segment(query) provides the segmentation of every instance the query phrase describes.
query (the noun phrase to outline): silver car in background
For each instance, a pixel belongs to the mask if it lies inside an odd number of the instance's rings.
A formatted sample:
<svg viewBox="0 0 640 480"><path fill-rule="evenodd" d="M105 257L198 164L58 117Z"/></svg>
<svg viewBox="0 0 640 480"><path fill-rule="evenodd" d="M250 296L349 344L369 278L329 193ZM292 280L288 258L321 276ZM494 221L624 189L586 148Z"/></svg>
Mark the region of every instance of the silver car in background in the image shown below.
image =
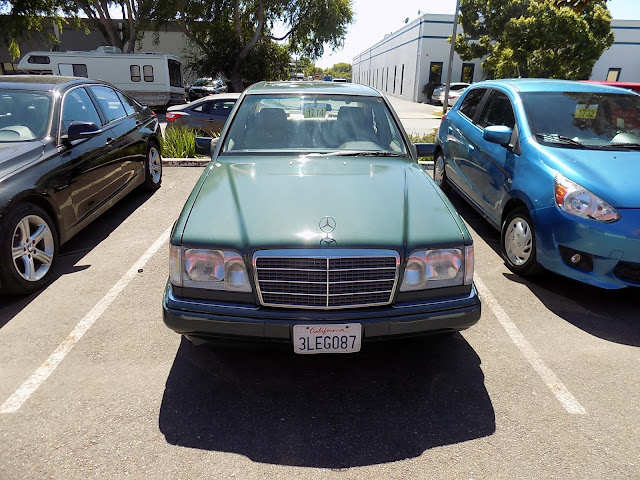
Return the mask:
<svg viewBox="0 0 640 480"><path fill-rule="evenodd" d="M471 84L462 82L455 82L450 84L448 105L453 105L466 89ZM435 88L432 95L432 101L442 104L444 100L446 85L443 84Z"/></svg>

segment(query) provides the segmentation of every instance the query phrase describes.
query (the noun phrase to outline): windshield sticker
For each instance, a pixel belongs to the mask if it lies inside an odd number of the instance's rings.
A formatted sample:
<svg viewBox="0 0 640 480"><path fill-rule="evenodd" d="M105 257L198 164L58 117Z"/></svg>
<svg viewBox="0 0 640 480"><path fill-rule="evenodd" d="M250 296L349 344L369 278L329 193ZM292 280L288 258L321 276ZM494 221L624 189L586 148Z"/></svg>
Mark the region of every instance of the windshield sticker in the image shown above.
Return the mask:
<svg viewBox="0 0 640 480"><path fill-rule="evenodd" d="M574 118L579 119L595 119L597 114L598 105L577 104L574 116Z"/></svg>
<svg viewBox="0 0 640 480"><path fill-rule="evenodd" d="M316 106L312 107L308 107L304 108L304 118L324 118L326 115L326 107L322 106Z"/></svg>

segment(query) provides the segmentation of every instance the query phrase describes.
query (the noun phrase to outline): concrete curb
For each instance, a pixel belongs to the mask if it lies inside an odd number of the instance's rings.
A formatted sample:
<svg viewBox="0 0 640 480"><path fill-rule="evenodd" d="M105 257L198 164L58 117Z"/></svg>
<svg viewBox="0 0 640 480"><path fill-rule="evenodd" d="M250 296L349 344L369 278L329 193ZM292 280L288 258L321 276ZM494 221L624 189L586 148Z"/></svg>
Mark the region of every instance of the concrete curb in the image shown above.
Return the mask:
<svg viewBox="0 0 640 480"><path fill-rule="evenodd" d="M186 167L204 167L209 163L210 159L208 158L162 158L162 165L166 167L179 167L177 166Z"/></svg>

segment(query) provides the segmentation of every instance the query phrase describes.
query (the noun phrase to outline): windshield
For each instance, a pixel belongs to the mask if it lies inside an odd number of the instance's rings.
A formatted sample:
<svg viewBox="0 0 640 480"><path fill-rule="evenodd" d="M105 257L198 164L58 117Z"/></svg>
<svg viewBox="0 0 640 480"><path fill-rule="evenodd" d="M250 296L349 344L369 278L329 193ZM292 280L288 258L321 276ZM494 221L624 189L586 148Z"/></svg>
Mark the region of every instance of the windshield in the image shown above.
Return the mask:
<svg viewBox="0 0 640 480"><path fill-rule="evenodd" d="M41 92L0 89L0 142L30 141L43 138L47 133L47 128L49 120L51 107L51 95Z"/></svg>
<svg viewBox="0 0 640 480"><path fill-rule="evenodd" d="M539 142L550 146L574 148L578 147L616 150L640 144L640 95L620 93L622 94L591 92L540 92L522 94L523 103L531 129Z"/></svg>
<svg viewBox="0 0 640 480"><path fill-rule="evenodd" d="M381 98L339 95L284 95L276 96L248 95L239 107L226 136L221 153L252 152L286 152L348 154L369 154L408 155L408 151L398 127L388 107Z"/></svg>

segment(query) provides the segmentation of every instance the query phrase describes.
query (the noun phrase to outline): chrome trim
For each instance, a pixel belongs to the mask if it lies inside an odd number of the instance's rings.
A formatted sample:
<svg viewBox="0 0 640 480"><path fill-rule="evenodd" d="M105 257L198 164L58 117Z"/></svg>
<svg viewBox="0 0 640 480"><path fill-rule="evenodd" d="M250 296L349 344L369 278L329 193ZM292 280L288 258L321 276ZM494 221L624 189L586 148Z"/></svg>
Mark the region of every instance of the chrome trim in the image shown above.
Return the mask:
<svg viewBox="0 0 640 480"><path fill-rule="evenodd" d="M399 280L400 255L396 250L376 249L293 249L259 250L254 253L252 259L253 275L258 299L261 305L284 308L327 310L370 307L388 305L393 301ZM303 305L272 303L268 303L264 299L258 276L257 259L262 258L310 259L319 259L326 260L326 267L322 269L289 269L293 271L329 272L329 260L344 258L350 260L361 258L374 258L377 257L391 257L395 259L395 269L391 290L329 294L330 285L362 283L381 281L391 281L382 279L343 281L330 282L327 274L326 282L273 280L263 280L268 282L281 283L315 285L326 284L326 293L265 292L267 294L275 294L283 296L325 297L326 301L324 306ZM364 304L355 303L353 304L332 306L328 305L330 298L388 293L388 301ZM348 268L340 271L351 272L366 269ZM390 270L394 267L381 267L375 270ZM263 270L275 270L267 267Z"/></svg>

